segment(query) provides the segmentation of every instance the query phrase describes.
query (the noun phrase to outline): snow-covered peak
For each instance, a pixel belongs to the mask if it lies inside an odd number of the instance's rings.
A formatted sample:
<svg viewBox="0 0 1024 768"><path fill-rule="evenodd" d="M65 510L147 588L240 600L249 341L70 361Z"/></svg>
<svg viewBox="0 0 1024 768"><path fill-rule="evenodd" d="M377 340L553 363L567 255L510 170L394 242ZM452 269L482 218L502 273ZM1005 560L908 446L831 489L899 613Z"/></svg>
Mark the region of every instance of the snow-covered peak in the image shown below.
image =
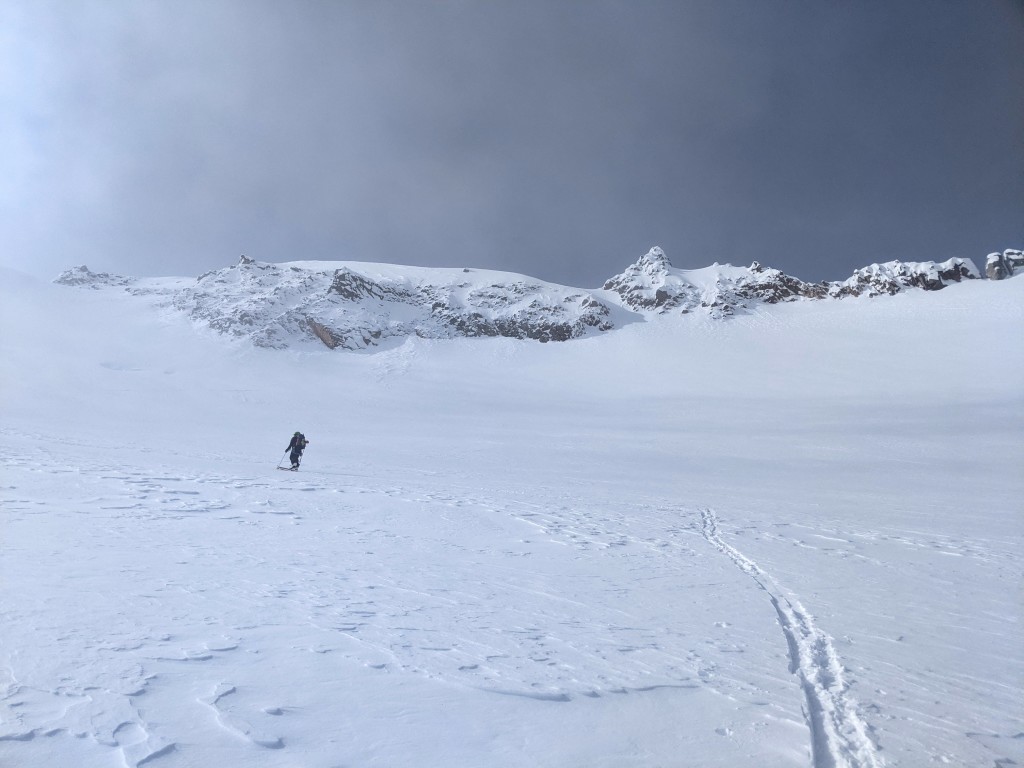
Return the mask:
<svg viewBox="0 0 1024 768"><path fill-rule="evenodd" d="M650 249L648 253L641 257L634 265L649 273L653 274L660 271L666 271L672 267L670 260L661 247L655 246Z"/></svg>
<svg viewBox="0 0 1024 768"><path fill-rule="evenodd" d="M767 269L755 261L750 267L714 264L701 269L687 270L673 268L661 249L655 248L621 273L605 282L604 289L616 293L624 304L635 311L665 313L674 311L686 313L703 308L715 316L727 316L753 302L773 303L795 297L819 298L825 293L822 287L802 282L775 269Z"/></svg>

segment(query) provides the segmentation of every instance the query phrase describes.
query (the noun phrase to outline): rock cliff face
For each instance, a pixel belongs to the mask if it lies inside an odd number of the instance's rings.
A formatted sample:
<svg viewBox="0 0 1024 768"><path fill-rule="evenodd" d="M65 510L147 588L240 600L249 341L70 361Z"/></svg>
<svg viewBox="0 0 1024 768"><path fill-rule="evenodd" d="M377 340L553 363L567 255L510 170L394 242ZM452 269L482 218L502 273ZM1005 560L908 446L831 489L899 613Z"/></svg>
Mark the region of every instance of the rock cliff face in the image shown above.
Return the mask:
<svg viewBox="0 0 1024 768"><path fill-rule="evenodd" d="M157 297L157 303L187 314L195 323L225 334L246 338L258 346L280 348L307 343L352 350L371 348L400 338L506 337L542 341L564 341L610 330L652 315L700 312L719 319L766 304L802 300L889 295L908 289L938 290L953 282L981 277L971 260L955 259L940 264L888 262L860 269L844 282L808 283L755 262L749 268L718 264L699 270L676 270L660 248L654 248L618 275L608 280L600 291L588 291L539 281L519 274L469 269L436 269L353 262L301 262L269 264L242 257L237 265L206 273L193 282L184 278L134 278L91 272L85 266L67 270L55 281L68 286L112 290Z"/></svg>

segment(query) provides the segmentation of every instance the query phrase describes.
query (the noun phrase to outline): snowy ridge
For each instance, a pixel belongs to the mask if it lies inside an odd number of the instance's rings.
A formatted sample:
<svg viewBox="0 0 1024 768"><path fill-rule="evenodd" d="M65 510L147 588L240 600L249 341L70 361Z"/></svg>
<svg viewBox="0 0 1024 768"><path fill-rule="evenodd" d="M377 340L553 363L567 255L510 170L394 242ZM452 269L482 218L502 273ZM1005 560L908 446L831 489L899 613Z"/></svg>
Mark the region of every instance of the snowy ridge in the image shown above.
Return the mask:
<svg viewBox="0 0 1024 768"><path fill-rule="evenodd" d="M237 265L202 275L193 285L172 286L172 305L198 323L225 334L248 338L258 347L282 348L304 341L319 341L331 348L361 349L404 337L438 338L500 336L543 341L561 341L612 328L612 308L587 292L502 272L408 268L355 263L299 262L278 265L256 262L244 257ZM168 286L101 274L93 281L86 267L63 273L58 283L91 287L123 287L135 293L168 293Z"/></svg>
<svg viewBox="0 0 1024 768"><path fill-rule="evenodd" d="M808 283L754 261L749 268L715 264L700 270L675 269L660 248L654 248L633 265L604 284L604 289L617 294L624 305L637 312L670 313L686 313L702 310L714 317L726 317L759 304L772 304L803 299L843 298L849 296L869 296L892 295L911 288L939 290L954 282L981 278L978 269L970 259L952 259L940 264L932 262L891 262L873 265L857 270L851 278L841 282Z"/></svg>
<svg viewBox="0 0 1024 768"><path fill-rule="evenodd" d="M65 271L55 282L66 286L113 290L157 297L203 326L224 334L244 338L261 347L280 348L306 343L350 350L368 349L406 338L504 337L542 341L566 341L613 330L655 315L702 312L718 320L768 304L800 300L891 295L909 289L939 290L952 283L981 277L971 260L874 264L858 271L844 282L808 283L755 262L749 268L718 264L699 270L674 269L662 249L655 247L596 292L554 284L517 274L486 270L425 268L355 262L320 262L260 263L243 256L237 265L203 274L194 283L182 278L140 279L92 272L83 266Z"/></svg>
<svg viewBox="0 0 1024 768"><path fill-rule="evenodd" d="M620 274L608 280L603 289L616 293L624 305L638 312L665 313L675 312L683 314L702 309L714 317L725 317L757 303L772 303L799 298L823 298L826 294L825 286L806 283L774 269L767 269L755 261L749 268L715 264L699 270L683 270L674 268L661 248L655 248Z"/></svg>
<svg viewBox="0 0 1024 768"><path fill-rule="evenodd" d="M757 583L768 595L778 614L778 621L787 639L791 664L790 671L799 675L807 703L806 715L812 739L813 768L879 768L884 765L867 733L867 728L857 711L857 702L847 695L849 686L844 680L843 669L829 636L817 627L809 612L794 598L787 597L772 577L741 552L724 541L718 529L718 518L712 510L701 510L701 530L703 537Z"/></svg>
<svg viewBox="0 0 1024 768"><path fill-rule="evenodd" d="M939 290L954 282L980 278L981 274L972 261L963 259L951 259L939 264L932 262L905 262L893 261L882 264L874 264L856 271L852 277L843 282L829 284L828 295L836 297L866 295L870 296L893 295L909 288L921 288L927 290Z"/></svg>

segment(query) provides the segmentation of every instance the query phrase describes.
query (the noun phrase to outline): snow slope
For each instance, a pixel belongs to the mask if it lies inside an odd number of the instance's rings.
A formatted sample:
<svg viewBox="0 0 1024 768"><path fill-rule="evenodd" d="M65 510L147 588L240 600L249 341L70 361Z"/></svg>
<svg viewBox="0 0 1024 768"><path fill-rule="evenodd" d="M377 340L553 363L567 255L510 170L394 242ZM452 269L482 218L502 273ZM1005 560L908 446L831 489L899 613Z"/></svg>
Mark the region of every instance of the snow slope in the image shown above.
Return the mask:
<svg viewBox="0 0 1024 768"><path fill-rule="evenodd" d="M196 328L160 294L75 290L2 274L0 477L0 765L183 768L217 766L837 766L1011 765L1024 763L1024 650L1021 646L1022 476L1024 279L972 281L939 292L763 306L722 324L702 315L666 315L558 346L511 339L411 339L373 355L341 355L317 348L270 350ZM273 469L296 428L312 440L299 474Z"/></svg>

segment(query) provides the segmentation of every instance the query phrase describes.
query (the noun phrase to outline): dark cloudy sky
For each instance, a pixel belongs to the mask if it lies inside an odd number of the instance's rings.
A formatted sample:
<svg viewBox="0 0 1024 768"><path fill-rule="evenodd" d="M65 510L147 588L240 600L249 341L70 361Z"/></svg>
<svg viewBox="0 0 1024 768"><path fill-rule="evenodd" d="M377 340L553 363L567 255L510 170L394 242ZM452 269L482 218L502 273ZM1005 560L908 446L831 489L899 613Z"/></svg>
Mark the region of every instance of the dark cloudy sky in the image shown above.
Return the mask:
<svg viewBox="0 0 1024 768"><path fill-rule="evenodd" d="M806 279L838 279L873 261L983 257L992 250L1024 246L1024 2L1018 0L192 0L5 0L0 3L0 262L50 278L71 264L134 275L193 275L235 262L242 252L258 260L341 259L505 269L582 287L595 287L657 244L679 268L758 260Z"/></svg>

